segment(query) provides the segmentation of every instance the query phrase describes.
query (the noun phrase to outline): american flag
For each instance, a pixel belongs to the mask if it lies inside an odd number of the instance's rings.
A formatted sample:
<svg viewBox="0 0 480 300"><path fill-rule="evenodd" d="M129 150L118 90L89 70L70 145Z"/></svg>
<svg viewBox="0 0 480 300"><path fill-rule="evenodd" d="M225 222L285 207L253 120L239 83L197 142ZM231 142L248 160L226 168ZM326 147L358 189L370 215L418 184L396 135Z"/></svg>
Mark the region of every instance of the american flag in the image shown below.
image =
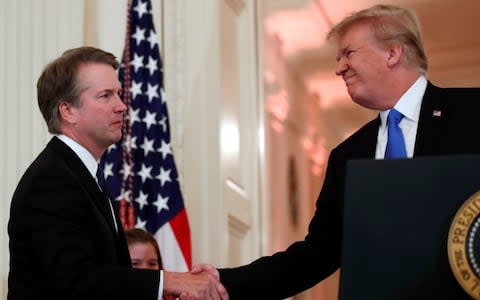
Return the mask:
<svg viewBox="0 0 480 300"><path fill-rule="evenodd" d="M182 197L170 141L170 134L166 101L163 85L163 71L160 57L158 40L155 32L152 15L152 6L150 0L129 0L128 4L127 27L124 52L119 73L119 77L122 84L124 101L128 108L123 127L123 140L111 146L102 159L102 165L106 179L106 186L111 198L116 200L115 205L124 228L142 228L154 235L159 244L164 268L169 271L188 271L191 267L191 245L189 224Z"/></svg>

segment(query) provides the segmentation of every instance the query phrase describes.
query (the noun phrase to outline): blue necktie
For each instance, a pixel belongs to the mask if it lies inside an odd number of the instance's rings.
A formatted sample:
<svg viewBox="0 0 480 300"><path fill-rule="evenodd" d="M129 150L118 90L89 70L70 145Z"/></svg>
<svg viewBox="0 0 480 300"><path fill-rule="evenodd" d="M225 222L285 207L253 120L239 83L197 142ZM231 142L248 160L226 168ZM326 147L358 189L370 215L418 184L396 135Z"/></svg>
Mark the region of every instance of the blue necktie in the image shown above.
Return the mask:
<svg viewBox="0 0 480 300"><path fill-rule="evenodd" d="M387 147L386 145L385 157L386 159L391 158L407 158L405 143L403 135L399 124L403 117L404 117L401 113L396 110L392 108L389 113L387 118L388 134Z"/></svg>
<svg viewBox="0 0 480 300"><path fill-rule="evenodd" d="M96 175L98 184L102 190L103 191L105 191L105 178L103 172L103 171L100 165L98 165Z"/></svg>
<svg viewBox="0 0 480 300"><path fill-rule="evenodd" d="M106 190L106 182L104 174L102 169L100 165L98 165L96 175L97 181L99 186L107 201L105 202L101 202L101 203L103 207L102 208L104 211L105 217L109 218L113 220L113 224L116 232L118 233L118 227L117 222L113 214L113 208Z"/></svg>

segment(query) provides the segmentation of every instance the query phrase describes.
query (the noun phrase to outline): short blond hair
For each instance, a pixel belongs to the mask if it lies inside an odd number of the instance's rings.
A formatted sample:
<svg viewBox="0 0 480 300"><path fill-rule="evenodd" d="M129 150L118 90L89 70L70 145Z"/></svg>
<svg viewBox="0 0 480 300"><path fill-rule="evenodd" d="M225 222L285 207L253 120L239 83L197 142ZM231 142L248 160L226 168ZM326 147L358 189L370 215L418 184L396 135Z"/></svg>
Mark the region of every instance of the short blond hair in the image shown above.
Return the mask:
<svg viewBox="0 0 480 300"><path fill-rule="evenodd" d="M428 68L428 61L425 52L420 32L420 24L415 13L408 9L390 5L376 5L357 12L347 17L333 27L327 35L327 39L338 38L344 34L349 27L359 22L366 21L370 23L376 38L380 43L386 43L394 41L401 43L403 46L407 63L417 68L421 74L425 74Z"/></svg>

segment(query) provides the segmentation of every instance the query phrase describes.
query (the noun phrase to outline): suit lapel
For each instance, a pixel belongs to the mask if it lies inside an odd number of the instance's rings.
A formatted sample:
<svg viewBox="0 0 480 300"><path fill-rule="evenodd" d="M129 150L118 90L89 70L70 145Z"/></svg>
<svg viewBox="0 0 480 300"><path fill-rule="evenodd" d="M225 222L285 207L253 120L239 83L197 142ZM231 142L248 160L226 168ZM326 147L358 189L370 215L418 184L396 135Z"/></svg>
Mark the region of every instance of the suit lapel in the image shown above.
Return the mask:
<svg viewBox="0 0 480 300"><path fill-rule="evenodd" d="M132 265L130 255L128 248L128 244L127 244L124 232L119 219L120 218L116 217L117 223L118 225L119 223L118 230L118 238L116 239L118 251L119 261L119 263L127 267L131 267Z"/></svg>
<svg viewBox="0 0 480 300"><path fill-rule="evenodd" d="M448 117L448 112L444 98L445 96L443 90L428 82L428 84L422 101L416 138L416 141L414 149L414 156L421 156L442 153L444 146L442 142L442 133L444 131Z"/></svg>
<svg viewBox="0 0 480 300"><path fill-rule="evenodd" d="M378 133L379 127L381 123L380 115L378 115L376 119L371 121L368 125L367 130L369 131L367 135L368 139L364 148L366 152L362 153L361 152L362 157L369 158L375 158L377 141L378 137Z"/></svg>
<svg viewBox="0 0 480 300"><path fill-rule="evenodd" d="M350 149L355 149L349 153L349 157L355 159L375 158L377 141L378 137L378 132L381 121L379 114L376 119L372 120L363 127L357 133L359 138L356 140L355 145Z"/></svg>
<svg viewBox="0 0 480 300"><path fill-rule="evenodd" d="M65 144L57 138L53 137L49 144L58 155L63 159L70 169L74 170L78 180L90 196L89 199L100 212L105 222L105 225L109 227L113 235L118 236L113 222L111 210L108 200L107 195L101 191L96 182L86 167L77 155Z"/></svg>
<svg viewBox="0 0 480 300"><path fill-rule="evenodd" d="M108 223L109 226L113 233L117 234L117 232L113 218L115 218L115 215L113 209L113 205L111 206L109 197L108 196L106 192L100 191L100 188L97 185L97 188L100 192L101 196L102 197L95 197L95 202L97 206L100 210ZM117 224L121 224L119 223L117 222Z"/></svg>

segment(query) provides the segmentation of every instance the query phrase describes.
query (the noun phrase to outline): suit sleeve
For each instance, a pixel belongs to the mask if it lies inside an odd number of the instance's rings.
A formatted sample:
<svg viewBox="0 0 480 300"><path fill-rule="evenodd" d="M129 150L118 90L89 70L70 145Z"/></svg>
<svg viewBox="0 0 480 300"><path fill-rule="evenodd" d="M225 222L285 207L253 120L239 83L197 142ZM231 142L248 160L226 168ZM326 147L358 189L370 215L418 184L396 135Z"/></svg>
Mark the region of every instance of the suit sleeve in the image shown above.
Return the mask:
<svg viewBox="0 0 480 300"><path fill-rule="evenodd" d="M299 241L291 245L284 251L260 258L247 265L235 268L219 269L221 281L227 289L232 300L239 299L280 299L292 296L311 287L334 272L340 265L340 257L342 224L341 201L343 190L343 182L344 164L334 149L330 156L324 183L322 190L316 202L316 210L309 226L308 234L303 241Z"/></svg>

